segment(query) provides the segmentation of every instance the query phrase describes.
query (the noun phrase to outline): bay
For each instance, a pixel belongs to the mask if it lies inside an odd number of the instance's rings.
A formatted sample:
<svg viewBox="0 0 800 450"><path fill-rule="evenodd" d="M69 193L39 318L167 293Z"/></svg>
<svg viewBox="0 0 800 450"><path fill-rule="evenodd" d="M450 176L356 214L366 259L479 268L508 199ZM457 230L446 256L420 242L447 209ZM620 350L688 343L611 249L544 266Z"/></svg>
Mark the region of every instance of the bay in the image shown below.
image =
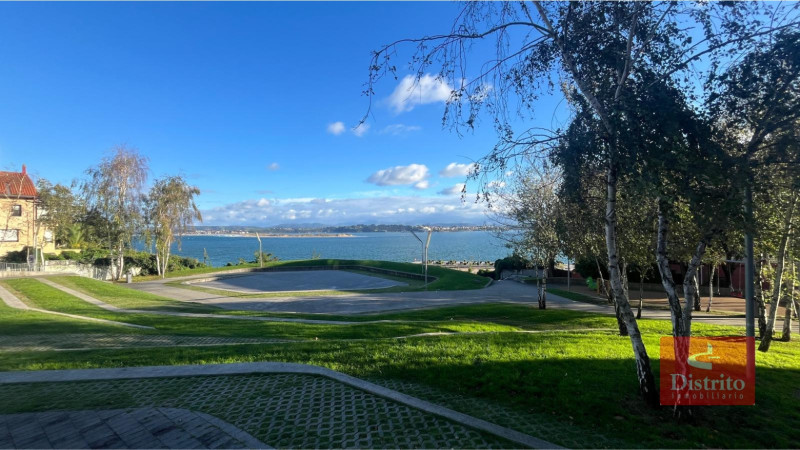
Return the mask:
<svg viewBox="0 0 800 450"><path fill-rule="evenodd" d="M356 233L351 237L262 237L263 252L271 253L282 260L310 259L315 255L325 259L359 259L410 262L421 260L422 246L412 234L399 232L376 232L372 233ZM429 246L429 260L460 261L494 261L510 254L510 250L505 247L503 242L487 231L464 231L462 232L434 232ZM239 237L200 235L183 236L180 251L175 244L173 250L174 254L196 258L203 262L203 250L207 251L211 265L222 266L229 262L236 263L241 258L251 262L258 249L258 240L254 237Z"/></svg>

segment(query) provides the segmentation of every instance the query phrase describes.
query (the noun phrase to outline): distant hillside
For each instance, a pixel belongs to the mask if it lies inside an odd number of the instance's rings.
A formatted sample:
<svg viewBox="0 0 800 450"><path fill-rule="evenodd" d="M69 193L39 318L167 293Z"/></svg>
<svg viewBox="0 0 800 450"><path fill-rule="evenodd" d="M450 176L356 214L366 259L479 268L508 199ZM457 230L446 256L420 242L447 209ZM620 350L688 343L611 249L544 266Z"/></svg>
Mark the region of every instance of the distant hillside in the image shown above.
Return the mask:
<svg viewBox="0 0 800 450"><path fill-rule="evenodd" d="M416 225L394 225L364 224L341 226L326 226L322 224L297 224L293 225L281 225L269 227L239 226L196 226L197 232L212 232L287 233L308 232L331 233L354 233L377 232L407 232L412 230L417 231L423 227ZM500 227L484 226L479 226L460 224L448 224L446 225L431 225L430 227L435 231L443 232L446 231L473 231L496 230Z"/></svg>

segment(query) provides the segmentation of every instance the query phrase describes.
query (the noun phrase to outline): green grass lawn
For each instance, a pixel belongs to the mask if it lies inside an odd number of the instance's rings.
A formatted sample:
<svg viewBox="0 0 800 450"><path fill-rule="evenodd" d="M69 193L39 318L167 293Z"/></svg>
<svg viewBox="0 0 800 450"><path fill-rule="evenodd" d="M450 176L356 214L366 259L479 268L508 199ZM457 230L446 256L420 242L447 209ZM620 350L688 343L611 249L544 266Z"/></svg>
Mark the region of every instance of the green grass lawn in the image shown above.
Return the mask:
<svg viewBox="0 0 800 450"><path fill-rule="evenodd" d="M353 325L316 325L160 317L142 314L111 314L29 278L1 282L28 303L49 309L154 326L158 329L151 333L276 338L306 341L280 344L88 350L61 352L0 352L0 370L46 369L264 361L298 362L321 365L359 377L381 380L403 380L475 401L453 404L466 413L488 418L486 408L467 406L491 402L535 423L556 423L591 446L593 435L608 436L610 446L647 447L796 447L800 433L800 342L774 342L769 354L757 353L757 406L747 407L698 407L692 422L676 422L669 408L648 409L639 399L629 338L616 336L614 317L562 310L539 310L525 305L491 304L460 306L366 316L372 320L398 320L402 322ZM0 334L100 332L149 333L12 310L0 306ZM11 391L0 405L0 411L44 408L61 400L42 395L35 384ZM640 327L658 375L658 338L671 332L668 321L640 320ZM743 329L694 323L692 328L696 335L741 335ZM564 437L564 432L546 427L535 428L538 436L556 443L576 442ZM485 333L401 338L393 337L439 331ZM108 289L106 296L122 295Z"/></svg>

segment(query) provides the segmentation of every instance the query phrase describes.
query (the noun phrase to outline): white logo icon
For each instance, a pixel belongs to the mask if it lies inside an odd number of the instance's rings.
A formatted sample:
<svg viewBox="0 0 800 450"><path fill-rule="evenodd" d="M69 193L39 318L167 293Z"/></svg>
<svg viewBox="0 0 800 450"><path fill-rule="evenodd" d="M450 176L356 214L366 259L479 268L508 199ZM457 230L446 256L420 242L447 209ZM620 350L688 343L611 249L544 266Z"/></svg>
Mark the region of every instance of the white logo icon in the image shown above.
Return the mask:
<svg viewBox="0 0 800 450"><path fill-rule="evenodd" d="M688 360L688 364L693 367L706 370L712 370L712 363L710 362L697 361L697 357L708 355L708 359L719 359L719 356L709 356L713 354L713 347L711 343L707 343L707 351L703 353L694 354L689 356Z"/></svg>

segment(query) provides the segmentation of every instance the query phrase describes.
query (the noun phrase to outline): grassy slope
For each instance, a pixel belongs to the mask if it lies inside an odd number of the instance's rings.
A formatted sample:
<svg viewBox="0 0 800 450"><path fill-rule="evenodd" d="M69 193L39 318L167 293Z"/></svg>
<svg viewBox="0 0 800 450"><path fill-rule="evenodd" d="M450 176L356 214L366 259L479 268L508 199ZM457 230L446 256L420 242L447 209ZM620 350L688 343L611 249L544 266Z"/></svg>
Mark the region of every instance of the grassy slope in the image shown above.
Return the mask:
<svg viewBox="0 0 800 450"><path fill-rule="evenodd" d="M643 406L638 397L629 339L599 328L614 328L614 318L570 311L540 310L526 306L501 304L454 307L383 315L379 318L440 321L436 328L478 328L504 330L519 328L541 330L576 327L599 330L547 333L500 333L399 339L376 339L399 332L423 328L415 324L375 324L360 326L325 327L297 324L285 328L280 324L228 324L225 331L218 329L223 324L195 319L158 323L159 333L228 333L233 336L249 336L303 338L317 333L321 340L307 343L271 345L23 353L5 353L0 361L2 371L32 368L97 367L249 361L287 361L317 364L362 377L396 378L418 382L460 394L484 398L523 412L550 415L567 424L574 424L576 434L589 429L629 442L631 446L666 447L794 447L800 440L800 402L796 401L800 384L800 342L775 342L769 354L757 354L757 407L699 407L693 423L677 424L668 408L652 410ZM40 305L89 314L99 314L33 280L12 280L4 282ZM669 334L669 325L666 321L642 320L640 326L657 372L659 336ZM693 324L693 331L699 335L741 334L740 328ZM24 331L20 316L0 309L0 333L6 334L8 322L18 322L11 330ZM76 326L67 319L47 328L32 326L31 333L56 332L59 328ZM31 325L56 320L23 313Z"/></svg>
<svg viewBox="0 0 800 450"><path fill-rule="evenodd" d="M377 326L366 324L348 325L304 324L285 322L263 322L259 321L176 317L141 314L114 313L90 304L34 279L14 279L1 282L27 304L48 310L98 318L132 323L154 327L158 333L204 336L235 337L253 337L283 339L362 339L392 337L431 332L472 331L500 331L517 329L515 327L470 321L451 321L419 323L393 323Z"/></svg>

